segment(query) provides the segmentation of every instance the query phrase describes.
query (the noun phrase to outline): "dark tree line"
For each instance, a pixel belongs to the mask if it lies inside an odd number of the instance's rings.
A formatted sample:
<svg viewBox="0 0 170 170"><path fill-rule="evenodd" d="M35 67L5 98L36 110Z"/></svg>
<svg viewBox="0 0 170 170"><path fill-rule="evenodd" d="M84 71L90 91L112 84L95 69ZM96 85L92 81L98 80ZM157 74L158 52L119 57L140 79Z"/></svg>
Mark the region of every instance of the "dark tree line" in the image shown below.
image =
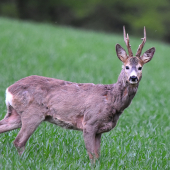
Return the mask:
<svg viewBox="0 0 170 170"><path fill-rule="evenodd" d="M129 1L121 0L58 0L47 0L49 1L41 0L0 0L0 15L3 16L18 18L25 20L32 20L40 22L49 22L61 25L66 25L83 28L113 32L122 32L122 26L125 25L129 33L133 33L133 35L138 35L143 30L143 26L146 26L148 35L152 38L156 38L170 42L170 0L150 0L152 1L144 0L127 0Z"/></svg>

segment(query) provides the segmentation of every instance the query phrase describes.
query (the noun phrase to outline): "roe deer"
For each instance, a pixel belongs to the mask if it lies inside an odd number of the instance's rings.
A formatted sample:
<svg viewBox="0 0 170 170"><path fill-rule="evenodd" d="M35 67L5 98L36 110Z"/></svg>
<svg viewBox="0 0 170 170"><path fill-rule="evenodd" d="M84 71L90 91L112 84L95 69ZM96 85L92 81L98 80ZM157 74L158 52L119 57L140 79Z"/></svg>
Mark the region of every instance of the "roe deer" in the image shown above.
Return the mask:
<svg viewBox="0 0 170 170"><path fill-rule="evenodd" d="M99 157L101 138L101 134L109 131L115 127L120 115L122 114L123 110L129 106L137 91L139 83L142 77L142 69L143 65L151 60L156 49L153 47L148 50L141 56L142 49L146 41L146 32L144 26L144 38L137 51L136 56L133 56L128 35L126 36L125 28L123 28L124 34L124 40L128 49L129 56L126 52L118 43L116 46L116 52L118 57L123 63L123 67L116 83L114 84L107 85L87 83L74 83L57 79L38 76L35 75L24 78L16 82L6 89L6 99L7 113L3 120L0 121L0 133L6 132L14 129L21 128L14 142L15 147L18 149L19 154L22 154L25 148L26 142L42 121L46 121L68 129L71 129L83 131L84 142L90 159L94 160Z"/></svg>

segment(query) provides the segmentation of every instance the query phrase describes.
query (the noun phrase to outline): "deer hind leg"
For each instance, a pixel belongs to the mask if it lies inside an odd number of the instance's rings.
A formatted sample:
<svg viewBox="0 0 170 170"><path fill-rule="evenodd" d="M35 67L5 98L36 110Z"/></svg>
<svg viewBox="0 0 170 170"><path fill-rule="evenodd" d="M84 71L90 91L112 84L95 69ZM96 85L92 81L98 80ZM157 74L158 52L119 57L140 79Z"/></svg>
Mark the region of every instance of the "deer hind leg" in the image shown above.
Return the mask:
<svg viewBox="0 0 170 170"><path fill-rule="evenodd" d="M27 111L22 113L23 114L22 118L21 116L22 126L15 140L14 139L14 144L17 149L19 154L21 155L24 152L26 143L29 138L33 133L39 125L45 118L41 113L40 114L38 110L36 113L34 109L34 113L33 113L28 109Z"/></svg>
<svg viewBox="0 0 170 170"><path fill-rule="evenodd" d="M21 118L20 116L13 107L9 105L8 107L7 105L7 113L5 117L0 122L0 133L2 133L16 129L21 127Z"/></svg>

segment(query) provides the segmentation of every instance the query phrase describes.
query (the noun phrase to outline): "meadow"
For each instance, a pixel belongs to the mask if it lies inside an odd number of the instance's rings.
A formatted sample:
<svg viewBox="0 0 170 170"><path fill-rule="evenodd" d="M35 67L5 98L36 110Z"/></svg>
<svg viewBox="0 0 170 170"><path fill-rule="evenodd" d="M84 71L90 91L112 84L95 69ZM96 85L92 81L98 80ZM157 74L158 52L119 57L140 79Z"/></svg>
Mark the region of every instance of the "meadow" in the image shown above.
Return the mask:
<svg viewBox="0 0 170 170"><path fill-rule="evenodd" d="M123 35L109 34L98 32L80 30L61 26L19 21L1 18L0 19L0 113L1 120L6 115L5 96L5 91L7 87L22 78L31 75L38 75L56 78L74 82L102 84L111 84L116 82L121 69L122 62L116 57L115 46L118 42L126 49L123 39ZM120 118L116 127L111 131L102 135L101 152L101 156L93 169L98 170L111 170L115 169L122 170L126 169L129 170L166 170L170 169L170 89L169 67L170 69L170 49L168 44L147 39L143 52L154 46L156 48L156 52L152 61L146 64L143 69L143 77L140 83L138 91L129 108L124 111ZM63 129L57 126L44 122L38 128L27 142L26 149L23 155L19 156L13 142L20 129L0 134L0 169L5 170L11 170L15 169L24 170L30 170L39 169L43 170L66 169L71 170L80 169L82 170L91 169L91 165L86 151L83 139L82 132ZM130 34L130 40L132 48L134 54L141 42L140 37L134 37ZM143 31L140 36L143 37Z"/></svg>

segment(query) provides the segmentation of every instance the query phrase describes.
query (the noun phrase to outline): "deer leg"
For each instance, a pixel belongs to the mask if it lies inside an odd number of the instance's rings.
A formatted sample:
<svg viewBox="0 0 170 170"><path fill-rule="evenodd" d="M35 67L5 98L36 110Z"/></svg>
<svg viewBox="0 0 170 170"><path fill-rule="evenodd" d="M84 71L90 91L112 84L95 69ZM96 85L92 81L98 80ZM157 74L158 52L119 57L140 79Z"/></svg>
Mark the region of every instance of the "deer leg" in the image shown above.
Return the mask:
<svg viewBox="0 0 170 170"><path fill-rule="evenodd" d="M95 139L95 157L98 158L99 158L100 152L100 148L101 138L101 134L96 134Z"/></svg>
<svg viewBox="0 0 170 170"><path fill-rule="evenodd" d="M17 149L19 154L21 155L24 152L26 143L29 138L33 133L39 125L44 119L44 117L39 115L40 114L33 114L29 115L25 114L26 116L21 118L22 124L21 130L19 132L15 140L14 139L14 144Z"/></svg>
<svg viewBox="0 0 170 170"><path fill-rule="evenodd" d="M95 163L95 135L96 137L95 131L94 131L92 126L86 126L88 125L84 126L83 130L83 134L85 145L86 148L89 155L90 160L91 158L92 163Z"/></svg>
<svg viewBox="0 0 170 170"><path fill-rule="evenodd" d="M10 110L8 107L8 111L5 117L5 118L0 121L0 133L2 133L16 129L21 127L21 118L19 114L11 107Z"/></svg>

